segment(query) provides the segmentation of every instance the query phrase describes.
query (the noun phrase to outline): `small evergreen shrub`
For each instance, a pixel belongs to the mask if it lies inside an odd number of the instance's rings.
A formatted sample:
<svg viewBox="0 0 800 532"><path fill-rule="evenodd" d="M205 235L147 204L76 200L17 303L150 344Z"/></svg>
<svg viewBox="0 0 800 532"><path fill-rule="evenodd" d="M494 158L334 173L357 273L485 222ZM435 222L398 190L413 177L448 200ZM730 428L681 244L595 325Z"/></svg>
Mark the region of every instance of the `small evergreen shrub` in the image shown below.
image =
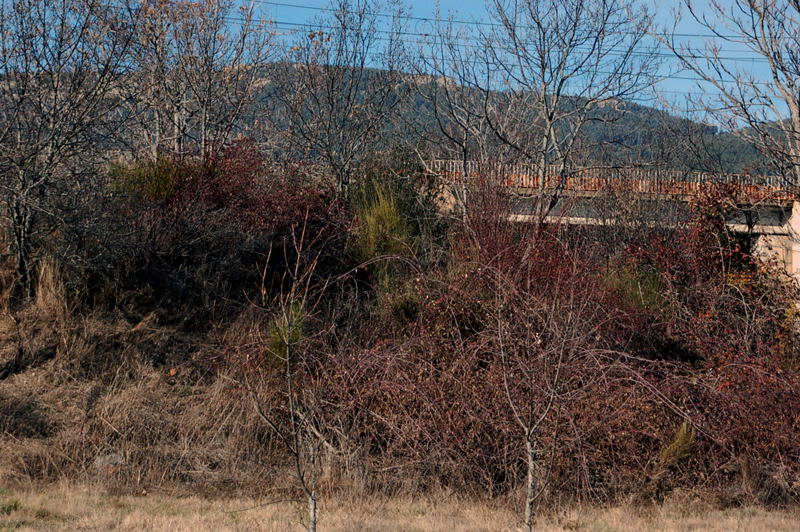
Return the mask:
<svg viewBox="0 0 800 532"><path fill-rule="evenodd" d="M291 356L291 350L303 340L303 330L307 316L305 309L300 302L294 301L279 309L277 314L270 325L266 345L269 359L279 365L286 364L287 356Z"/></svg>
<svg viewBox="0 0 800 532"><path fill-rule="evenodd" d="M410 242L410 229L398 204L397 198L390 188L376 183L367 183L356 193L353 201L356 215L357 223L351 248L355 258L362 263L381 256L404 255L408 253Z"/></svg>
<svg viewBox="0 0 800 532"><path fill-rule="evenodd" d="M659 455L659 465L663 468L671 467L690 456L695 448L696 435L696 431L688 422L684 421L680 426L676 432L671 443L667 447L663 448Z"/></svg>
<svg viewBox="0 0 800 532"><path fill-rule="evenodd" d="M162 157L155 160L130 164L118 163L113 164L109 170L112 181L112 187L116 192L131 196L137 199L154 201L168 199L174 196L180 184L178 176L179 170L175 163L169 158Z"/></svg>

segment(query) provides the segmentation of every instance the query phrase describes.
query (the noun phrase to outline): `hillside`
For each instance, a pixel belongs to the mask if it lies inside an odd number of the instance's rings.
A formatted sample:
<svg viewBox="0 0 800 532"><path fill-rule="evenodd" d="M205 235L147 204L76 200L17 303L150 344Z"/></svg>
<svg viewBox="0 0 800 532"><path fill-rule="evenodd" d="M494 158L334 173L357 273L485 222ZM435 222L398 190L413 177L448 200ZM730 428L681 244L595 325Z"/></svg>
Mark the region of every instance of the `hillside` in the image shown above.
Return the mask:
<svg viewBox="0 0 800 532"><path fill-rule="evenodd" d="M587 154L586 164L651 165L683 170L732 173L765 172L764 159L755 148L733 133L719 131L716 127L673 115L667 111L631 102L614 102L599 107L591 114L583 132L582 143ZM343 70L337 79L347 79L351 76L359 76L361 80L337 81L347 86L352 85L360 95L356 99L366 104L368 88L389 85L393 87L387 97L392 107L392 116L381 124L379 148L389 149L404 143L414 146L423 130L437 136L437 120L429 97L423 98L419 93L419 88L439 93L437 98L445 98L443 81L425 76L398 75L381 70L368 68L363 70ZM285 64L277 64L263 73L257 108L277 108L280 116L281 87L276 78L296 75L295 69ZM448 81L447 90L460 92L455 96L466 101L473 100L478 107L481 96L475 89L455 86L452 81ZM264 117L252 115L245 120L245 130ZM278 118L278 131L290 126ZM565 107L579 103L566 98ZM447 116L439 116L444 124L448 123Z"/></svg>
<svg viewBox="0 0 800 532"><path fill-rule="evenodd" d="M382 500L408 517L374 527L410 528L431 500L444 509L471 502L486 513L449 522L467 529L507 522L530 532L551 522L567 528L615 527L616 508L663 512L669 500L702 500L699 513L736 528L741 513L720 515L732 508L780 509L800 506L800 286L791 264L793 213L782 204L760 209L761 199L793 199L771 188L676 181L663 171L645 182L640 167L735 171L760 169L760 158L732 135L635 102L609 101L586 117L578 97L562 97L556 110L527 93L493 92L483 101L474 88L356 66L376 64L375 51L391 52L369 22L372 0L342 0L328 18L337 31L301 31L279 41L268 24L230 23L237 5L220 0L147 3L127 11L84 0L26 0L7 10L0 112L7 122L0 128L0 529L46 526L69 528L201 528L197 519L183 524L175 497L190 495L221 504L210 528L248 528L232 501L251 500L267 529L285 530L288 515L310 531L361 514L368 529ZM633 179L608 183L605 167L571 179L539 179L544 193L520 194L508 176L479 171L473 180L424 168L423 159L454 156L482 163L558 161L577 169L608 165L637 168L610 174ZM644 31L624 1L595 0L579 37L602 42L610 33L635 44L628 31ZM538 58L560 53L561 23L576 22L567 2L492 2L546 9L554 24ZM586 80L611 58L596 46L594 67L569 79ZM633 49L611 75L641 71ZM62 502L58 486L92 486L84 495ZM564 509L585 507L593 522L566 515ZM795 525L793 511L762 516ZM503 38L481 48L492 53L508 42ZM470 56L454 60L468 70L475 63ZM448 94L452 108L430 105Z"/></svg>

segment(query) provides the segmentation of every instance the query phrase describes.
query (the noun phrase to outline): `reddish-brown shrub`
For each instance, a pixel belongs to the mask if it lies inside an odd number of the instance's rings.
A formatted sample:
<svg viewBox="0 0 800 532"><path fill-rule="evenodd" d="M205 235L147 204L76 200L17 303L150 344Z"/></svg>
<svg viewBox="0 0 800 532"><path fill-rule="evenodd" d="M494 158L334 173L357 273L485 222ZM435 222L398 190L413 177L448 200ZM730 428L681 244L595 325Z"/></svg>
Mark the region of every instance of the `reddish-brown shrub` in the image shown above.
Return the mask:
<svg viewBox="0 0 800 532"><path fill-rule="evenodd" d="M303 227L316 247L308 253L322 251L320 258L323 268L338 270L345 238L347 210L329 183L306 176L302 165L277 167L266 164L255 142L241 139L207 159L148 162L115 170L116 198L98 218L105 229L95 229L98 245L83 247L89 255L84 260L86 276L93 276L91 285L102 286L107 278L126 299L110 302L140 315L155 309L167 323L179 316L184 323L198 325L214 315L217 319L240 310L240 305L256 295L265 281L268 289L273 275L279 277L286 263L291 262L291 234Z"/></svg>
<svg viewBox="0 0 800 532"><path fill-rule="evenodd" d="M361 415L354 428L374 460L431 482L495 493L520 485L525 473L523 446L508 400L508 369L498 355L498 315L505 324L509 348L534 368L546 362L528 340L547 339L547 322L531 316L535 308L550 309L540 315L558 322L581 307L580 327L562 329L581 355L571 356L559 408L542 424L540 442L545 452L542 482L549 482L549 492L609 499L631 492L657 498L676 486L720 488L734 484L738 474L725 465L746 455L749 467L780 475L785 485L798 478L798 380L794 339L796 327L791 286L747 257L746 249L726 231L712 207L703 206L690 225L673 228L671 242L658 232L636 235L637 244L601 266L594 261L598 255L585 240L570 237L568 228L541 225L524 227L493 217L488 208L454 235L456 250L447 269L428 272L414 283L420 308L414 330L366 349L348 348L344 366L329 366L327 376L344 395L337 398ZM662 459L685 421L696 438L671 460ZM512 385L514 395L536 397L535 376ZM627 284L613 281L615 268L635 278L637 298L626 297ZM770 491L774 501L797 495L790 490ZM489 200L495 215L509 210ZM745 280L733 280L731 273L741 272Z"/></svg>

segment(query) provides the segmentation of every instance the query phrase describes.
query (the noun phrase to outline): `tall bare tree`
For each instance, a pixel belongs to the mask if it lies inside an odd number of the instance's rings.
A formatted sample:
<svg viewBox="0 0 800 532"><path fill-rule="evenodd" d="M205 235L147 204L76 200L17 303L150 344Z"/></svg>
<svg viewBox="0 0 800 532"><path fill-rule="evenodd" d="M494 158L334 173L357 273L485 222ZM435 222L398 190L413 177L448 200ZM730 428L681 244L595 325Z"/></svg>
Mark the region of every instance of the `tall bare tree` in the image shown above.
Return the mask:
<svg viewBox="0 0 800 532"><path fill-rule="evenodd" d="M61 216L55 202L80 195L80 188L96 177L100 151L107 149L119 123L114 90L127 67L126 60L136 21L136 9L121 2L112 4L97 0L4 0L0 6L0 126L0 215L6 224L22 295L32 291L32 272L40 237L55 229Z"/></svg>
<svg viewBox="0 0 800 532"><path fill-rule="evenodd" d="M180 2L173 0L146 0L143 4L141 26L132 49L132 61L136 68L126 89L126 100L136 121L130 137L135 149L143 149L153 157L165 153L180 157L186 154L206 156L222 147L232 134L244 127L245 119L253 120L260 89L264 87L265 65L274 58L274 30L268 22L258 18L253 3L237 10L231 0L211 0L204 2Z"/></svg>
<svg viewBox="0 0 800 532"><path fill-rule="evenodd" d="M450 159L460 162L460 176L443 176L463 219L466 219L468 208L468 180L471 164L477 163L481 165L497 159L500 151L496 145L489 142L493 137L486 121L480 93L475 87L482 75L481 65L475 61L475 46L466 44L475 38L474 32L450 19L445 21L437 11L437 20L441 20L416 48L408 47L405 56L408 70L414 73L412 97L425 103L424 112L408 117L416 136L423 138L430 149L425 153L417 153L424 165L430 157Z"/></svg>
<svg viewBox="0 0 800 532"><path fill-rule="evenodd" d="M699 2L692 0L681 0L691 19L710 33L711 37L702 44L696 45L681 38L675 30L681 13L676 14L674 26L665 29L669 37L658 36L676 55L682 66L697 76L713 89L708 95L696 98L698 107L707 111L711 120L740 136L760 150L783 176L787 183L794 185L800 184L800 3L796 0L743 0ZM741 54L742 47L767 69L769 81L762 79L748 63L737 62L732 55Z"/></svg>
<svg viewBox="0 0 800 532"><path fill-rule="evenodd" d="M489 5L492 24L482 28L479 59L484 65L484 76L478 85L483 93L485 115L496 137L515 152L517 162L528 164L539 178L540 200L537 215L546 215L577 162L576 157L585 127L591 121L605 119L599 109L616 107L625 99L651 86L657 57L647 45L646 36L653 16L640 4L624 6L621 0L567 0L560 2L541 0L492 0ZM549 192L545 178L550 174L556 178L553 189Z"/></svg>
<svg viewBox="0 0 800 532"><path fill-rule="evenodd" d="M307 157L321 161L332 173L341 189L347 188L359 163L376 147L379 133L383 130L399 100L397 92L399 88L395 52L397 46L399 17L392 21L388 29L384 28L385 19L379 15L387 5L379 0L338 0L334 4L329 15L322 18L306 34L298 33L285 58L274 70L274 111L272 115L273 126L286 137L280 148L289 154L301 153Z"/></svg>
<svg viewBox="0 0 800 532"><path fill-rule="evenodd" d="M536 519L536 501L547 487L550 463L548 459L562 440L560 421L566 418L573 402L586 397L603 378L605 369L597 357L601 351L599 331L604 318L603 312L589 294L592 288L585 286L579 260L568 259L559 265L551 286L537 286L528 279L524 262L514 271L498 269L495 274L497 299L494 320L486 330L499 358L502 378L503 395L524 449L526 469L524 517L526 530L533 531Z"/></svg>

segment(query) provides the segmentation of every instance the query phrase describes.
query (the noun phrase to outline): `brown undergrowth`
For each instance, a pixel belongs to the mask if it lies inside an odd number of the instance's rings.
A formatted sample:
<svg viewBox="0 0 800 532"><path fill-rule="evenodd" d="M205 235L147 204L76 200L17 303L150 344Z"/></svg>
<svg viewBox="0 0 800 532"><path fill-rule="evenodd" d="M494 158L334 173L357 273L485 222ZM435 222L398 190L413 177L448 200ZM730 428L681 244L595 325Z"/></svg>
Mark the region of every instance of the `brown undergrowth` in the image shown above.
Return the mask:
<svg viewBox="0 0 800 532"><path fill-rule="evenodd" d="M536 375L545 375L547 359L565 340L576 343L559 406L541 426L542 505L666 501L677 489L694 488L714 497L720 507L755 505L784 508L798 501L798 391L796 315L785 280L763 271L722 234L690 225L674 235L634 234L600 261L593 255L596 235L565 234L558 227L524 229L490 216L491 201L469 231L447 233L454 247L445 260L425 263L413 254L419 233L406 224L392 267L377 267L385 253L373 247L353 266L333 259L355 248L347 240L365 234L343 222L306 255L284 242L262 257L246 257L264 269L248 273L246 285L223 277L204 286L240 287L221 293L209 289L202 297L183 287L167 297L157 294L148 275L163 274L162 283L173 282L172 269L148 266L125 295L120 287L113 301L97 301L102 293L56 261L41 259L32 298L25 302L0 301L0 484L12 487L66 480L94 484L120 494L156 491L289 498L300 497L290 456L275 427L271 427L255 412L253 397L258 397L279 429L289 415L302 415L313 438L320 438L319 478L320 499L355 496L410 496L448 490L459 496L519 501L526 473L517 424L507 394L530 395L543 387ZM303 411L285 407L286 366L270 347L278 315L270 302L284 287L287 265L324 256L314 281L329 288L292 338L302 361L292 376ZM532 360L545 369L522 379ZM575 320L564 324L552 319L559 311Z"/></svg>
<svg viewBox="0 0 800 532"><path fill-rule="evenodd" d="M211 491L260 484L266 476L275 476L269 434L256 423L247 404L231 400L231 385L215 373L216 361L226 342L247 340L248 316L201 337L159 324L152 313L135 324L118 315L86 315L70 310L58 273L43 266L35 298L29 306L4 314L0 320L0 433L0 476L5 485L35 480L52 481L64 478L95 479L132 489L158 484L201 486Z"/></svg>

